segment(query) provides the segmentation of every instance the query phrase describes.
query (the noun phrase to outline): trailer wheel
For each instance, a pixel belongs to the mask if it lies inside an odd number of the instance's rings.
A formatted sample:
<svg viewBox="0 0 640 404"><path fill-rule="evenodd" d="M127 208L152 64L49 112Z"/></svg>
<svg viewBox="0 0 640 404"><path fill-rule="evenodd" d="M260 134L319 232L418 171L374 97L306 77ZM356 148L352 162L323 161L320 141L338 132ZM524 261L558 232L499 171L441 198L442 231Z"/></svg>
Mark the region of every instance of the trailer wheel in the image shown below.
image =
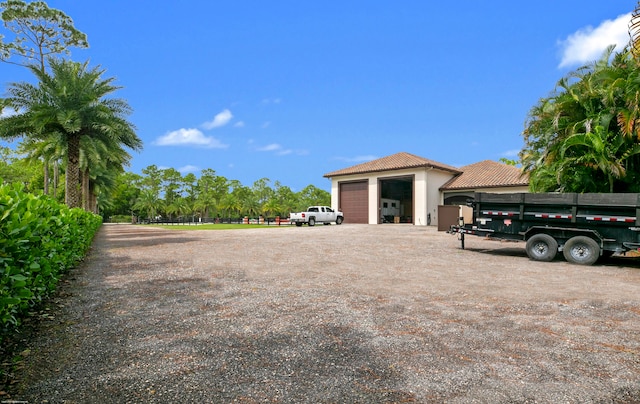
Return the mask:
<svg viewBox="0 0 640 404"><path fill-rule="evenodd" d="M558 243L553 237L547 234L536 234L527 240L526 247L526 252L530 259L538 261L552 261L556 256L558 249Z"/></svg>
<svg viewBox="0 0 640 404"><path fill-rule="evenodd" d="M336 225L338 225L342 224L343 220L343 218L341 217L337 217L336 220Z"/></svg>
<svg viewBox="0 0 640 404"><path fill-rule="evenodd" d="M315 222L316 222L314 217L310 217L308 221L308 226L315 226Z"/></svg>
<svg viewBox="0 0 640 404"><path fill-rule="evenodd" d="M586 236L575 236L567 241L564 246L563 253L564 256L567 261L572 263L584 265L592 265L600 258L600 248L597 242L591 238Z"/></svg>
<svg viewBox="0 0 640 404"><path fill-rule="evenodd" d="M304 224L301 222L297 222L294 224L298 227L300 227Z"/></svg>

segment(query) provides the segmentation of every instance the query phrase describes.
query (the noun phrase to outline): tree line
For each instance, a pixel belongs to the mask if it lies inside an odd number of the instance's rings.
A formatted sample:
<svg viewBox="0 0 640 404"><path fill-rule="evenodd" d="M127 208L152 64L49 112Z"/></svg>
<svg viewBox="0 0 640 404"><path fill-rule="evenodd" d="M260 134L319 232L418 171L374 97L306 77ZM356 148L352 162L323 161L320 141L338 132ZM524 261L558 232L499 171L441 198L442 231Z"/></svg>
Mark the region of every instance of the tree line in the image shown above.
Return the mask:
<svg viewBox="0 0 640 404"><path fill-rule="evenodd" d="M115 176L107 192L98 193L95 200L96 210L106 221L115 220L130 220L132 216L137 219L146 220L160 217L167 219L186 218L190 220L196 220L220 217L233 218L248 216L281 217L288 217L290 212L303 210L312 205L331 205L330 193L313 185L309 185L297 192L277 181L273 183L267 178L261 178L249 186L243 184L239 181L217 175L214 169L209 168L201 171L199 177L193 173L183 174L173 168L161 168L151 165L142 170L140 174L125 171ZM23 153L23 146L19 146L16 151L6 147L0 147L0 181L8 183L23 183L26 190L35 194L43 193L44 186L43 163L41 159L32 160ZM57 177L58 184L51 182L53 192L51 196L60 201L64 201L63 175Z"/></svg>
<svg viewBox="0 0 640 404"><path fill-rule="evenodd" d="M198 178L192 172L184 175L172 168L160 169L153 164L142 170L142 175L126 173L119 177L116 185L104 206L102 214L108 220L114 215L133 215L137 217L152 219L160 217L171 220L179 217L195 220L214 218L235 218L247 216L252 217L288 217L290 212L303 210L312 205L330 205L331 199L330 193L311 185L297 192L277 181L273 185L268 178L261 178L248 187L235 180L230 180L222 176L216 175L215 170L209 168L202 171Z"/></svg>

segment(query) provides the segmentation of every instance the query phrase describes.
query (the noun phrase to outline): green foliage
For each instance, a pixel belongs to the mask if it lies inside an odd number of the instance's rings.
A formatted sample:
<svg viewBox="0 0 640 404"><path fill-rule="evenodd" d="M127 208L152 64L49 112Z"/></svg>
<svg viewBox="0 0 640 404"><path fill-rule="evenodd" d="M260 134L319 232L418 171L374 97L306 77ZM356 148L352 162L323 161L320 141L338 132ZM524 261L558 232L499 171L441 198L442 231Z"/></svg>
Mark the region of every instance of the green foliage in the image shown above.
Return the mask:
<svg viewBox="0 0 640 404"><path fill-rule="evenodd" d="M113 223L132 223L132 217L129 213L129 215L112 215L108 217L110 222Z"/></svg>
<svg viewBox="0 0 640 404"><path fill-rule="evenodd" d="M42 182L42 163L37 161L33 162L26 161L19 153L14 151L8 147L0 146L0 178L2 182L9 183L19 182L25 184L28 190L42 189L42 187L38 187Z"/></svg>
<svg viewBox="0 0 640 404"><path fill-rule="evenodd" d="M562 192L637 192L640 173L640 70L637 62L628 51L614 55L611 46L598 61L569 73L559 81L555 90L550 96L542 99L530 111L524 134L525 146L520 155L524 170L529 173L531 190L535 192L557 191Z"/></svg>
<svg viewBox="0 0 640 404"><path fill-rule="evenodd" d="M113 183L110 173L123 171L123 166L129 162L130 156L124 149L141 150L142 142L136 135L134 125L125 120L132 110L125 100L107 97L121 87L113 85L114 78L102 79L104 71L98 67L89 69L88 62L80 63L49 58L49 63L52 73L43 72L34 66L29 66L39 82L38 86L23 82L10 84L6 100L17 113L7 117L0 117L0 136L10 139L26 137L26 141L49 145L51 147L35 147L39 156L58 159L64 156L67 185L65 193L69 207L89 207L88 200L92 198L90 181L93 176L93 185L108 190ZM82 192L78 186L81 178L85 179Z"/></svg>
<svg viewBox="0 0 640 404"><path fill-rule="evenodd" d="M78 209L70 209L46 196L37 196L24 192L24 186L20 184L0 186L0 326L4 331L18 325L22 316L32 307L55 290L56 284L64 272L78 263L84 256L101 224L101 217Z"/></svg>
<svg viewBox="0 0 640 404"><path fill-rule="evenodd" d="M153 219L158 216L168 219L180 217L193 219L219 217L255 217L259 216L270 217L287 217L290 212L304 210L311 205L331 205L331 194L310 184L297 193L276 181L272 188L269 178L262 178L254 182L251 187L242 185L238 180L232 180L216 175L213 169L203 169L199 179L192 174L182 175L173 168L160 169L154 164L142 170L142 176L133 176L127 173L121 175L119 181L123 181L123 189L139 190L128 194L137 194L136 198L125 205L114 206L113 211L122 214L130 212L143 219ZM105 215L106 220L110 216Z"/></svg>
<svg viewBox="0 0 640 404"><path fill-rule="evenodd" d="M35 63L43 71L46 57L58 54L68 54L70 47L89 48L86 35L75 28L72 19L60 10L49 8L46 3L41 1L27 2L19 0L8 0L0 4L2 11L0 15L5 27L12 35L12 42L4 42L0 35L0 60L11 63L26 66ZM21 60L13 63L8 60L13 57L19 58Z"/></svg>

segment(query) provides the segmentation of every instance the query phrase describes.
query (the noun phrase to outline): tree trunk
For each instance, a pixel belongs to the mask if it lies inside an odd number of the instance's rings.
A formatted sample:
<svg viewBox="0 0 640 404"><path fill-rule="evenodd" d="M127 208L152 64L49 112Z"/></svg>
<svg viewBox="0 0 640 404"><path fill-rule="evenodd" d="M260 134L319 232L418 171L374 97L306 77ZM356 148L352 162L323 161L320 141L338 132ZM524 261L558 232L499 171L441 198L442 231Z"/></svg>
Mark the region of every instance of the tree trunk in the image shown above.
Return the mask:
<svg viewBox="0 0 640 404"><path fill-rule="evenodd" d="M94 182L90 181L89 184L88 196L88 200L89 210L93 213L98 215L97 197L95 193L95 186Z"/></svg>
<svg viewBox="0 0 640 404"><path fill-rule="evenodd" d="M59 178L59 163L57 159L54 162L54 170L53 189L53 198L57 200L57 193Z"/></svg>
<svg viewBox="0 0 640 404"><path fill-rule="evenodd" d="M89 181L90 183L89 175L89 171L87 167L86 169L82 170L82 177L81 181L82 185L81 189L82 207L85 211L90 211L89 188Z"/></svg>
<svg viewBox="0 0 640 404"><path fill-rule="evenodd" d="M79 186L80 179L79 158L79 154L80 138L79 134L73 134L68 137L67 162L66 185L65 199L67 206L71 208L76 208L81 206L81 197Z"/></svg>
<svg viewBox="0 0 640 404"><path fill-rule="evenodd" d="M47 157L45 157L44 160L43 164L44 168L44 182L43 191L44 195L49 195L49 161Z"/></svg>

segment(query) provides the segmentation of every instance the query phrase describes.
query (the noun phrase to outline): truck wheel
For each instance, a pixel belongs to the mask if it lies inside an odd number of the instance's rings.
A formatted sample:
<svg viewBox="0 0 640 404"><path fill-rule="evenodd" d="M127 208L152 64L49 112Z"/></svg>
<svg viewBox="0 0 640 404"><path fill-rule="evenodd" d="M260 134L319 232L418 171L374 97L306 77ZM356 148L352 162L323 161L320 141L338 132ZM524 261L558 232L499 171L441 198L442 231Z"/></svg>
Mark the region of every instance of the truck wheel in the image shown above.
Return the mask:
<svg viewBox="0 0 640 404"><path fill-rule="evenodd" d="M558 243L553 237L547 234L536 234L527 240L526 247L526 252L530 259L538 261L552 261L556 256L558 249Z"/></svg>
<svg viewBox="0 0 640 404"><path fill-rule="evenodd" d="M336 225L338 225L342 224L343 220L343 218L341 217L337 217L336 220Z"/></svg>
<svg viewBox="0 0 640 404"><path fill-rule="evenodd" d="M294 224L298 227L300 227L304 224L301 222L297 222Z"/></svg>
<svg viewBox="0 0 640 404"><path fill-rule="evenodd" d="M567 241L564 246L563 253L564 256L567 261L572 263L584 265L592 265L599 259L600 253L600 248L597 242L591 238L586 236L575 236Z"/></svg>
<svg viewBox="0 0 640 404"><path fill-rule="evenodd" d="M315 219L314 217L310 217L308 221L308 226L314 226L315 224Z"/></svg>

